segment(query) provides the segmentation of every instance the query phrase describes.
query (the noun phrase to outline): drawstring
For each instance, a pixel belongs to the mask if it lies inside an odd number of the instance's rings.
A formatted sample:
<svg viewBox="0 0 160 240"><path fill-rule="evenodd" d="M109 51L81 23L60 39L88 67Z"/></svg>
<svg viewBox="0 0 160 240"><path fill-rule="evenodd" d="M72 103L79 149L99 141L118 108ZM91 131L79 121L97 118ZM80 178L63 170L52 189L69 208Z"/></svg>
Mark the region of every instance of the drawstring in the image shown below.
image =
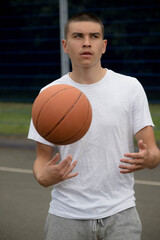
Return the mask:
<svg viewBox="0 0 160 240"><path fill-rule="evenodd" d="M97 227L96 229L97 220L93 220L92 227L92 231L95 232L96 232Z"/></svg>
<svg viewBox="0 0 160 240"><path fill-rule="evenodd" d="M97 231L97 223L103 227L104 227L104 224L102 219L95 219L94 221L93 219L92 227L92 231L95 232Z"/></svg>
<svg viewBox="0 0 160 240"><path fill-rule="evenodd" d="M101 224L102 227L104 227L104 224L102 219L98 219L98 223Z"/></svg>

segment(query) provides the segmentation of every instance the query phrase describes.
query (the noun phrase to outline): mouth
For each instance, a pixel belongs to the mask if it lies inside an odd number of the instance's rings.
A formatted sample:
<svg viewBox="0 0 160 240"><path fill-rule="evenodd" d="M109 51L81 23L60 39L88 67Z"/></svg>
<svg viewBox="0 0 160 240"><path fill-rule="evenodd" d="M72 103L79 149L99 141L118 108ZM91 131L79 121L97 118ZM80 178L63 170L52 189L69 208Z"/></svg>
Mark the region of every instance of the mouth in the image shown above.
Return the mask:
<svg viewBox="0 0 160 240"><path fill-rule="evenodd" d="M89 51L85 51L80 54L80 55L88 57L94 55Z"/></svg>

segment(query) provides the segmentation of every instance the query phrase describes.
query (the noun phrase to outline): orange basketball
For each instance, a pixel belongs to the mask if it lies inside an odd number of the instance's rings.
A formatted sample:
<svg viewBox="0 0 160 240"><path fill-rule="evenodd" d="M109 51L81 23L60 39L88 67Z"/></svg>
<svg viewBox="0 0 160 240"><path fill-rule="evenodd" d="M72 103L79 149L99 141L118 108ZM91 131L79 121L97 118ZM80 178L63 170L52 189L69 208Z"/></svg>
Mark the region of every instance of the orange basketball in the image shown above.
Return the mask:
<svg viewBox="0 0 160 240"><path fill-rule="evenodd" d="M33 123L38 133L44 138L48 141L53 143L57 145L65 145L73 143L79 140L85 135L89 128L91 123L92 117L92 111L90 103L86 96L78 89L72 86L63 84L59 84L57 85L51 86L45 89L38 95L33 104L32 111L32 117Z"/></svg>

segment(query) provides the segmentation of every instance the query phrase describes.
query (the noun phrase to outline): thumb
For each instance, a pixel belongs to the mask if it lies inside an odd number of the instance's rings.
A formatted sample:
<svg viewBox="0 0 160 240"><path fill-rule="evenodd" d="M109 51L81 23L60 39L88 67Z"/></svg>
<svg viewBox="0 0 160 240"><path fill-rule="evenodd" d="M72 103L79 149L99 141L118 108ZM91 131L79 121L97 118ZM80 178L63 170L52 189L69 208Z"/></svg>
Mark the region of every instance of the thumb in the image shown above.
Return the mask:
<svg viewBox="0 0 160 240"><path fill-rule="evenodd" d="M60 154L58 153L56 153L56 154L49 163L49 165L54 165L58 162L60 158Z"/></svg>
<svg viewBox="0 0 160 240"><path fill-rule="evenodd" d="M147 145L142 141L144 140L139 140L138 143L139 151L146 149Z"/></svg>

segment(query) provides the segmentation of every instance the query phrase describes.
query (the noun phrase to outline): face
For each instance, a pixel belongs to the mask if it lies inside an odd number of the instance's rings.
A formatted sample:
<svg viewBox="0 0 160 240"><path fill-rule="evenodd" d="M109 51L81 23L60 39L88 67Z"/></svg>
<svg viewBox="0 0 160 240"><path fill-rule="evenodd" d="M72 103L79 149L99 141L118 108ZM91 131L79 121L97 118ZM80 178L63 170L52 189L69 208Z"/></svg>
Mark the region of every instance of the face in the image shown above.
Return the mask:
<svg viewBox="0 0 160 240"><path fill-rule="evenodd" d="M91 67L96 65L96 64L100 66L101 65L100 60L102 55L106 50L107 40L103 40L101 26L99 23L91 22L71 22L69 25L69 29L68 33L67 38L66 40L63 40L63 46L64 50L69 56L71 60L73 68L77 66L82 67Z"/></svg>

